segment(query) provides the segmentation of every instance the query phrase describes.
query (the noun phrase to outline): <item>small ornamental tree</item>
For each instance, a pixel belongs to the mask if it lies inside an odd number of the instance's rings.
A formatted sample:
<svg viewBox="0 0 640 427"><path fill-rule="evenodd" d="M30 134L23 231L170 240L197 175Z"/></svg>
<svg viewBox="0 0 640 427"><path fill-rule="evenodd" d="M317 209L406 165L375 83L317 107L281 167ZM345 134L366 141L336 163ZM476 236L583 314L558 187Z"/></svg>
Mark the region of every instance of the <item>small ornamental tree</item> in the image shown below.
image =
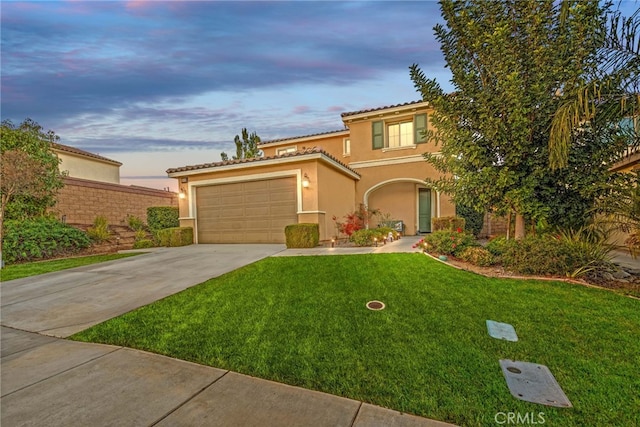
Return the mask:
<svg viewBox="0 0 640 427"><path fill-rule="evenodd" d="M13 125L10 121L3 121L0 130L0 150L2 157L0 172L0 191L1 195L0 218L0 248L2 243L4 219L15 219L20 220L44 214L45 210L55 204L57 190L63 186L62 175L59 170L59 159L51 150L51 144L59 139L53 131L44 132L39 124L30 119L27 119L18 126Z"/></svg>

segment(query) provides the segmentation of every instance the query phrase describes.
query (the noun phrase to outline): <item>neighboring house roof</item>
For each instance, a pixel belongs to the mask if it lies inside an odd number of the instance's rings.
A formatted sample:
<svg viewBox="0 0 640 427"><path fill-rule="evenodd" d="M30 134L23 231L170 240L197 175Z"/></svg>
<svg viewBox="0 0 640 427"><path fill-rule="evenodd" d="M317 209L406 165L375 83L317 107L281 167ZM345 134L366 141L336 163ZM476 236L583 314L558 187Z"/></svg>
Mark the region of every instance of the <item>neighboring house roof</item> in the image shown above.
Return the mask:
<svg viewBox="0 0 640 427"><path fill-rule="evenodd" d="M426 102L419 99L419 101L413 101L405 103L388 106L380 107L369 109L362 110L351 112L347 112L341 113L341 117L345 117L362 114L374 112L383 110L396 108L405 107Z"/></svg>
<svg viewBox="0 0 640 427"><path fill-rule="evenodd" d="M185 172L200 171L205 169L222 168L230 166L234 166L243 165L241 166L257 165L274 162L285 159L298 160L304 160L305 157L313 157L319 155L327 158L341 168L360 178L360 174L325 151L318 147L314 147L303 150L300 150L295 152L266 157L257 157L245 159L232 160L209 163L175 168L171 168L166 171L169 175L174 174L178 175Z"/></svg>
<svg viewBox="0 0 640 427"><path fill-rule="evenodd" d="M274 144L279 143L305 139L315 139L321 137L325 137L332 134L348 133L350 131L347 129L340 129L342 130L337 130L319 133L301 136L290 137L277 139L261 142L258 144L261 145Z"/></svg>
<svg viewBox="0 0 640 427"><path fill-rule="evenodd" d="M58 151L76 155L90 158L113 164L121 167L122 163L116 161L96 154L92 153L73 147L57 143L51 143L52 148Z"/></svg>

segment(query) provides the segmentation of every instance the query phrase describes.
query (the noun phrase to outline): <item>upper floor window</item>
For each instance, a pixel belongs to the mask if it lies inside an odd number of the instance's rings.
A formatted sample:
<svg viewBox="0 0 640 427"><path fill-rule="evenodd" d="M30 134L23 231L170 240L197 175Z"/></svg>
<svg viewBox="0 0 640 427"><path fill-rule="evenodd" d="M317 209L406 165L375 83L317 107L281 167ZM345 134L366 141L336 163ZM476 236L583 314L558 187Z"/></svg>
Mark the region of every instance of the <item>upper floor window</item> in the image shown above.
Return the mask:
<svg viewBox="0 0 640 427"><path fill-rule="evenodd" d="M343 155L347 156L350 155L350 138L344 138L343 141Z"/></svg>
<svg viewBox="0 0 640 427"><path fill-rule="evenodd" d="M297 147L295 146L288 146L290 147L285 147L276 149L276 155L282 155L290 153L293 153L297 151Z"/></svg>
<svg viewBox="0 0 640 427"><path fill-rule="evenodd" d="M392 148L409 147L419 143L423 143L427 141L425 133L427 126L427 114L418 114L409 119L401 121L378 121L372 122L372 149Z"/></svg>

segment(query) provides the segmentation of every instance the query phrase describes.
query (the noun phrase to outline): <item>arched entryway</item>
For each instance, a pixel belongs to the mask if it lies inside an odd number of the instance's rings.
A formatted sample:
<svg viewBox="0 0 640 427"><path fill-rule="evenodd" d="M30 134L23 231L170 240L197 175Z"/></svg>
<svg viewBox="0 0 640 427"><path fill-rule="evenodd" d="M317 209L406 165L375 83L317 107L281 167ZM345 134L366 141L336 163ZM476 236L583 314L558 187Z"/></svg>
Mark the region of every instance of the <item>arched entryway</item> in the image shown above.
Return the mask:
<svg viewBox="0 0 640 427"><path fill-rule="evenodd" d="M390 214L392 220L402 220L405 225L405 233L409 235L431 232L431 218L440 216L440 194L427 186L423 180L412 178L396 178L377 183L364 192L363 203L373 209L379 209L384 214Z"/></svg>

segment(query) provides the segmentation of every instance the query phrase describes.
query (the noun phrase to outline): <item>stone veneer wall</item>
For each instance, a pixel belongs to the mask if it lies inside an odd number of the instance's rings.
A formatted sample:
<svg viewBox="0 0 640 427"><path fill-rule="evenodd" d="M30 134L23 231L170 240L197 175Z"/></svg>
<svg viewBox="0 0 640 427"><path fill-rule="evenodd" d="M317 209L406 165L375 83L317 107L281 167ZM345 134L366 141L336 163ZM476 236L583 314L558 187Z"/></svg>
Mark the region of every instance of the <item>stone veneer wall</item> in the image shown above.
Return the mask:
<svg viewBox="0 0 640 427"><path fill-rule="evenodd" d="M147 208L154 206L178 206L178 197L176 193L142 187L130 186L86 180L77 178L65 177L64 186L58 193L58 201L56 206L50 210L69 224L75 224L88 225L92 224L97 216L105 216L111 225L127 225L127 215L137 216L146 223Z"/></svg>

